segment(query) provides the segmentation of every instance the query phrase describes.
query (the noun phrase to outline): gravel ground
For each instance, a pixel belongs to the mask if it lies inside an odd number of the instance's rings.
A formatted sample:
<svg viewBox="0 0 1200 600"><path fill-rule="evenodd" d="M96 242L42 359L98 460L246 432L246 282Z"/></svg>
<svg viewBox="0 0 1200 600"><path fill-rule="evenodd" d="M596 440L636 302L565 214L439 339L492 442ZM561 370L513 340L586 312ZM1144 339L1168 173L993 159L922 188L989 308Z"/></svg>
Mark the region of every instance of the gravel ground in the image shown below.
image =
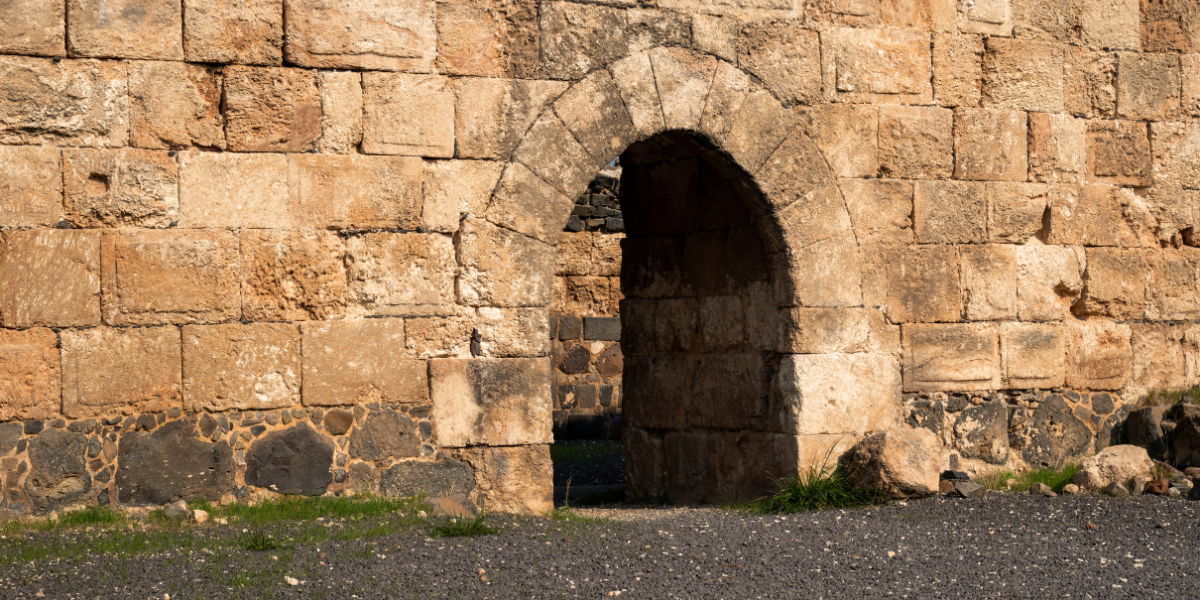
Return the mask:
<svg viewBox="0 0 1200 600"><path fill-rule="evenodd" d="M599 519L586 522L531 518L493 517L500 534L470 538L429 538L425 526L354 541L297 542L292 550L255 552L220 545L238 532L232 527L209 527L186 534L215 544L215 551L200 544L152 554L75 560L48 558L0 566L0 598L92 598L328 598L460 598L464 599L551 598L824 598L1200 598L1200 503L1154 497L1112 499L1095 496L1048 498L1014 494L993 494L977 500L935 498L877 508L807 513L786 517L750 516L712 508L582 509L575 514ZM63 544L88 544L87 535L57 536ZM373 526L367 519L355 524L329 524L331 528ZM295 523L274 532L283 540Z"/></svg>

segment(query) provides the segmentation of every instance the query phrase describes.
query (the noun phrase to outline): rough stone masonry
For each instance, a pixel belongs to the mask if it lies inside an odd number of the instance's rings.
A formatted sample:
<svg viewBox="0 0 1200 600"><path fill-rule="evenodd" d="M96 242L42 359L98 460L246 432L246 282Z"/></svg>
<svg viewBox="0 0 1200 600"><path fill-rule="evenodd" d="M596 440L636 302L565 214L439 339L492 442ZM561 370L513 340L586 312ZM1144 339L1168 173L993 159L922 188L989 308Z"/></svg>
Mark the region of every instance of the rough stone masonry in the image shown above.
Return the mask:
<svg viewBox="0 0 1200 600"><path fill-rule="evenodd" d="M624 229L619 287L607 286L622 319L624 428L632 493L696 501L753 496L763 484L873 433L910 425L929 428L968 468L1016 468L1085 454L1107 444L1117 424L1145 392L1200 383L1200 242L1194 235L1200 178L1200 12L1189 0L673 0L582 3L526 0L9 0L0 29L0 509L22 513L90 503L160 504L177 498L344 492L467 494L487 510L544 511L551 502L552 376L549 306L556 299L556 252L578 199L602 167L621 156Z"/></svg>

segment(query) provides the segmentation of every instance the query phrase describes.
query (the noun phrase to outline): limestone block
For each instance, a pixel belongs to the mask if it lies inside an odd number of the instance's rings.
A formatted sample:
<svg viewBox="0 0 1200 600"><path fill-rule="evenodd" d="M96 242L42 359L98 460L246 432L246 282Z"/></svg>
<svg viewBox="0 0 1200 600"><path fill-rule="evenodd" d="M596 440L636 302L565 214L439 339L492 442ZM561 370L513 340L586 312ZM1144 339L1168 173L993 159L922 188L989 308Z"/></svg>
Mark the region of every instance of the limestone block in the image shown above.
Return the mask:
<svg viewBox="0 0 1200 600"><path fill-rule="evenodd" d="M1086 163L1086 121L1063 114L1029 113L1028 148L1029 180L1051 183L1058 182L1078 183L1082 181Z"/></svg>
<svg viewBox="0 0 1200 600"><path fill-rule="evenodd" d="M179 189L179 226L185 228L278 228L292 225L296 217L289 200L287 155L281 154L216 153L188 151L180 154L179 165L180 178Z"/></svg>
<svg viewBox="0 0 1200 600"><path fill-rule="evenodd" d="M555 276L585 276L591 274L593 244L592 239L594 234L590 232L582 232L578 233L564 233L556 247L556 261Z"/></svg>
<svg viewBox="0 0 1200 600"><path fill-rule="evenodd" d="M591 274L595 276L612 277L620 277L622 262L622 253L621 242L625 238L625 234L603 234L593 236L592 240L594 247L591 260Z"/></svg>
<svg viewBox="0 0 1200 600"><path fill-rule="evenodd" d="M182 3L178 0L67 0L67 19L70 24L67 34L72 55L77 56L170 60L184 60L183 44Z"/></svg>
<svg viewBox="0 0 1200 600"><path fill-rule="evenodd" d="M850 307L862 305L860 265L857 245L852 236L846 235L828 239L797 250L792 253L782 253L776 257L777 277L786 278L777 281L776 300L782 306Z"/></svg>
<svg viewBox="0 0 1200 600"><path fill-rule="evenodd" d="M1042 2L1038 0L1012 0L1012 7L1014 22L1014 35L1018 38L1074 43L1079 43L1081 35L1083 10L1084 1L1080 0L1070 0L1058 2Z"/></svg>
<svg viewBox="0 0 1200 600"><path fill-rule="evenodd" d="M860 308L791 308L780 311L780 341L779 352L795 354L828 354L865 352L869 350L869 336L870 330L868 309Z"/></svg>
<svg viewBox="0 0 1200 600"><path fill-rule="evenodd" d="M6 227L54 227L62 218L64 213L63 202L63 185L61 151L55 147L1 146L0 151L0 224Z"/></svg>
<svg viewBox="0 0 1200 600"><path fill-rule="evenodd" d="M879 124L878 129L880 172L886 177L901 179L945 179L951 176L953 169L953 112L949 109L930 107L884 106L879 109Z"/></svg>
<svg viewBox="0 0 1200 600"><path fill-rule="evenodd" d="M314 148L321 135L322 122L322 103L317 72L299 69L238 66L232 66L224 69L223 113L226 120L226 139L230 150L258 152L303 152Z"/></svg>
<svg viewBox="0 0 1200 600"><path fill-rule="evenodd" d="M608 71L601 69L594 72L572 86L555 101L554 110L567 128L584 147L596 162L608 163L638 138L637 133L620 93Z"/></svg>
<svg viewBox="0 0 1200 600"><path fill-rule="evenodd" d="M731 351L741 349L746 339L746 317L743 311L743 297L729 295L725 296L709 296L698 298L697 309L699 320L699 332L702 346L709 352Z"/></svg>
<svg viewBox="0 0 1200 600"><path fill-rule="evenodd" d="M1141 50L1145 52L1194 52L1200 48L1200 24L1195 6L1190 3L1174 0L1163 2L1145 3L1141 4Z"/></svg>
<svg viewBox="0 0 1200 600"><path fill-rule="evenodd" d="M535 357L550 355L550 328L548 311L543 308L510 308L478 307L475 323L480 335L480 344L481 356L490 357Z"/></svg>
<svg viewBox="0 0 1200 600"><path fill-rule="evenodd" d="M73 60L54 61L50 59L10 56L0 56L0 144L21 145L49 145L104 147L123 147L129 139L129 105L127 97L127 72L125 63L113 61Z"/></svg>
<svg viewBox="0 0 1200 600"><path fill-rule="evenodd" d="M976 2L962 3L958 24L959 31L984 34L994 36L1011 36L1014 26L1010 0L981 0Z"/></svg>
<svg viewBox="0 0 1200 600"><path fill-rule="evenodd" d="M657 48L649 52L664 117L666 128L690 130L697 127L716 72L717 60L680 48Z"/></svg>
<svg viewBox="0 0 1200 600"><path fill-rule="evenodd" d="M282 52L284 28L283 0L254 0L246 1L224 0L184 0L183 44L184 54L189 62L250 64L257 65L279 65L282 61Z"/></svg>
<svg viewBox="0 0 1200 600"><path fill-rule="evenodd" d="M959 279L960 263L957 249L951 246L912 246L908 247L885 247L865 253L875 266L869 268L879 271L882 287L878 295L864 292L867 306L884 306L888 317L892 323L926 322L957 322L961 319L962 303Z"/></svg>
<svg viewBox="0 0 1200 600"><path fill-rule="evenodd" d="M743 301L742 312L745 316L745 325L746 347L759 350L770 350L777 347L779 329L780 311L775 302L772 286L770 282L755 282L750 284L743 293Z"/></svg>
<svg viewBox="0 0 1200 600"><path fill-rule="evenodd" d="M173 326L162 327L69 329L62 331L63 414L70 418L82 418L162 412L182 405L182 362L180 330Z"/></svg>
<svg viewBox="0 0 1200 600"><path fill-rule="evenodd" d="M1018 266L1017 293L1018 301L1018 316L1023 321L1060 321L1070 315L1070 308L1083 290L1083 268L1085 264L1082 250L1061 246L1047 246L1031 244L1014 248Z"/></svg>
<svg viewBox="0 0 1200 600"><path fill-rule="evenodd" d="M363 139L363 91L361 75L355 72L327 71L319 73L321 100L321 136L317 144L318 150L324 153L351 154L356 152Z"/></svg>
<svg viewBox="0 0 1200 600"><path fill-rule="evenodd" d="M616 315L619 299L619 281L605 277L568 277L564 278L556 278L554 282L554 295L550 306L550 310L578 315L597 316Z"/></svg>
<svg viewBox="0 0 1200 600"><path fill-rule="evenodd" d="M63 230L1 231L0 234L0 321L4 327L19 328L38 326L68 327L98 325L100 315L100 233L95 231Z"/></svg>
<svg viewBox="0 0 1200 600"><path fill-rule="evenodd" d="M549 513L553 508L553 494L552 479L545 476L553 467L547 445L537 445L506 447L477 447L463 450L462 455L475 469L476 486L473 495L477 504L491 514L515 513L541 515Z"/></svg>
<svg viewBox="0 0 1200 600"><path fill-rule="evenodd" d="M1153 181L1155 186L1179 187L1189 189L1200 189L1200 124L1173 122L1171 123L1150 123L1151 145L1153 152Z"/></svg>
<svg viewBox="0 0 1200 600"><path fill-rule="evenodd" d="M58 349L58 338L54 331L47 328L32 328L21 330L0 329L0 420L7 421L18 419L45 419L53 417L59 410L61 399L60 359Z"/></svg>
<svg viewBox="0 0 1200 600"><path fill-rule="evenodd" d="M1200 191L1188 190L1165 186L1156 186L1138 191L1137 197L1143 200L1151 212L1156 223L1157 241L1161 244L1171 244L1177 247L1187 234L1186 230L1196 221L1195 208L1200 200Z"/></svg>
<svg viewBox="0 0 1200 600"><path fill-rule="evenodd" d="M1050 224L1047 241L1052 244L1068 244L1090 246L1119 246L1132 240L1132 233L1125 220L1122 199L1126 197L1117 189L1109 186L1089 185L1084 187L1064 186L1052 186L1050 192Z"/></svg>
<svg viewBox="0 0 1200 600"><path fill-rule="evenodd" d="M686 428L687 413L680 407L691 407L691 382L695 376L697 357L684 355L651 357L626 355L624 361L623 379L625 394L622 416L625 426L652 429L666 429L677 430Z"/></svg>
<svg viewBox="0 0 1200 600"><path fill-rule="evenodd" d="M591 157L552 111L546 111L532 126L513 154L513 160L526 166L534 174L569 198L576 198L584 191L587 185L603 165Z"/></svg>
<svg viewBox="0 0 1200 600"><path fill-rule="evenodd" d="M629 461L627 469L627 498L666 498L665 478L666 468L662 434L624 425L623 430L623 441L639 459L635 461Z"/></svg>
<svg viewBox="0 0 1200 600"><path fill-rule="evenodd" d="M514 162L507 165L486 211L487 219L493 223L529 236L552 245L558 242L565 224L570 217L574 202L521 164Z"/></svg>
<svg viewBox="0 0 1200 600"><path fill-rule="evenodd" d="M786 105L812 105L819 102L822 88L820 39L817 32L793 26L767 23L753 23L743 27L737 40L737 61L739 66L759 78Z"/></svg>
<svg viewBox="0 0 1200 600"><path fill-rule="evenodd" d="M656 344L655 351L661 354L699 352L703 341L701 337L699 307L697 300L692 298L682 298L678 299L664 299L657 302L654 307L653 333Z"/></svg>
<svg viewBox="0 0 1200 600"><path fill-rule="evenodd" d="M1146 256L1148 272L1147 293L1145 313L1148 320L1163 321L1193 321L1200 317L1200 300L1194 292L1200 268L1200 257L1195 249L1185 247L1178 249L1167 249L1157 252L1150 251Z"/></svg>
<svg viewBox="0 0 1200 600"><path fill-rule="evenodd" d="M839 184L846 203L855 235L860 245L889 244L913 244L913 183L905 181L859 179L840 179Z"/></svg>
<svg viewBox="0 0 1200 600"><path fill-rule="evenodd" d="M1127 121L1089 121L1087 132L1087 162L1086 181L1114 185L1137 186L1147 186L1152 184L1152 157L1147 123Z"/></svg>
<svg viewBox="0 0 1200 600"><path fill-rule="evenodd" d="M34 0L19 0L6 5L6 12L4 22L0 24L0 52L4 53L45 56L65 56L65 5L61 3L47 4Z"/></svg>
<svg viewBox="0 0 1200 600"><path fill-rule="evenodd" d="M875 102L932 103L930 38L928 34L909 30L891 29L870 30L864 29L833 29L821 32L821 59L824 96L827 101L862 103Z"/></svg>
<svg viewBox="0 0 1200 600"><path fill-rule="evenodd" d="M319 228L380 229L416 230L421 225L423 168L422 161L415 157L350 155L290 154L288 158L288 190L292 210L305 224Z"/></svg>
<svg viewBox="0 0 1200 600"><path fill-rule="evenodd" d="M954 423L953 429L955 445L964 458L977 459L993 464L1002 465L1006 463L1009 457L1008 424L1009 409L1004 400L994 399L978 405L968 405L960 414Z"/></svg>
<svg viewBox="0 0 1200 600"><path fill-rule="evenodd" d="M1089 47L1095 49L1135 49L1139 48L1140 26L1139 1L1135 0L1086 0L1083 7L1082 24L1082 41Z"/></svg>
<svg viewBox="0 0 1200 600"><path fill-rule="evenodd" d="M824 466L834 467L838 459L853 447L860 439L860 435L850 434L816 434L810 435L796 436L798 455L797 464L803 473L810 469L818 469Z"/></svg>
<svg viewBox="0 0 1200 600"><path fill-rule="evenodd" d="M456 316L450 317L410 318L405 321L405 344L409 355L424 359L431 358L467 358L471 356L470 347L473 331L473 324L471 319Z"/></svg>
<svg viewBox="0 0 1200 600"><path fill-rule="evenodd" d="M362 151L368 154L388 154L448 158L454 156L455 137L454 92L450 79L441 76L400 73L376 73L368 72L363 74L364 128Z"/></svg>
<svg viewBox="0 0 1200 600"><path fill-rule="evenodd" d="M1129 325L1094 319L1066 321L1065 342L1067 365L1066 386L1081 390L1115 390L1124 388L1129 382L1132 372L1131 330Z"/></svg>
<svg viewBox="0 0 1200 600"><path fill-rule="evenodd" d="M781 400L787 432L797 434L857 434L893 428L900 420L901 374L898 360L888 354L858 354L787 355L783 358L773 384L773 393Z"/></svg>
<svg viewBox="0 0 1200 600"><path fill-rule="evenodd" d="M132 325L232 321L241 316L236 270L239 241L233 233L218 231L154 231L107 232L102 239L102 311L105 324L113 325Z"/></svg>
<svg viewBox="0 0 1200 600"><path fill-rule="evenodd" d="M548 443L553 439L551 433L550 360L544 359L432 359L429 364L432 415L437 443L443 447L453 448L479 444L495 446Z"/></svg>
<svg viewBox="0 0 1200 600"><path fill-rule="evenodd" d="M568 89L566 82L479 78L464 78L453 81L457 105L454 115L457 156L461 158L500 159L508 158L547 104Z"/></svg>
<svg viewBox="0 0 1200 600"><path fill-rule="evenodd" d="M984 46L980 35L934 34L932 56L934 98L938 105L949 107L975 107L980 104L982 83L982 60Z"/></svg>
<svg viewBox="0 0 1200 600"><path fill-rule="evenodd" d="M1120 53L1118 61L1117 94L1117 113L1120 118L1132 120L1167 120L1179 115L1181 104L1181 68L1179 56L1172 54Z"/></svg>
<svg viewBox="0 0 1200 600"><path fill-rule="evenodd" d="M549 303L552 289L554 258L553 247L511 231L500 228L483 221L468 218L464 220L459 233L459 248L460 274L457 282L459 299L469 306L542 306Z"/></svg>
<svg viewBox="0 0 1200 600"><path fill-rule="evenodd" d="M836 181L823 159L817 146L797 127L792 132L767 160L757 173L757 182L766 198L767 204L777 212L801 199L807 200L812 193L819 190L823 193L841 195L836 189Z"/></svg>
<svg viewBox="0 0 1200 600"><path fill-rule="evenodd" d="M625 11L614 7L557 2L550 2L540 6L540 37L542 69L550 79L573 80L581 78L589 72L626 56L629 52L628 30Z"/></svg>
<svg viewBox="0 0 1200 600"><path fill-rule="evenodd" d="M435 1L431 0L284 0L287 33L284 50L288 62L304 67L429 72L436 57Z"/></svg>
<svg viewBox="0 0 1200 600"><path fill-rule="evenodd" d="M792 203L778 212L776 222L784 247L800 249L819 242L851 234L851 224L850 217L841 193L836 185L828 185L809 194L802 200Z"/></svg>
<svg viewBox="0 0 1200 600"><path fill-rule="evenodd" d="M960 248L961 268L961 283L965 299L965 314L968 321L981 321L1011 319L1017 318L1017 291L1018 269L1015 249L1011 246L996 244Z"/></svg>
<svg viewBox="0 0 1200 600"><path fill-rule="evenodd" d="M732 118L728 132L717 138L720 148L729 153L735 163L747 172L756 172L772 152L787 136L803 117L798 109L790 109L783 106L768 90L756 87L741 104ZM713 108L714 95L710 92L706 113ZM705 126L702 120L701 129Z"/></svg>
<svg viewBox="0 0 1200 600"><path fill-rule="evenodd" d="M999 351L999 329L998 324L973 323L969 324L904 324L901 331L905 357L904 376L904 388L905 392L994 390L1001 387L1001 369Z"/></svg>
<svg viewBox="0 0 1200 600"><path fill-rule="evenodd" d="M437 3L437 61L438 71L449 75L488 76L504 76L507 65L505 46L505 20L500 9L504 2L476 1Z"/></svg>
<svg viewBox="0 0 1200 600"><path fill-rule="evenodd" d="M499 180L504 164L496 161L447 160L443 161L424 161L423 172L423 204L421 218L422 227L429 232L453 233L457 231L463 215L479 217L484 215L490 198Z"/></svg>
<svg viewBox="0 0 1200 600"><path fill-rule="evenodd" d="M1064 107L1064 51L1061 45L1052 43L1000 38L989 38L983 60L982 101L984 106L1005 109L1052 113L1061 112Z"/></svg>
<svg viewBox="0 0 1200 600"><path fill-rule="evenodd" d="M347 270L351 302L363 307L372 315L426 314L430 311L441 313L448 311L454 302L455 260L454 244L449 236L440 234L374 232L346 238Z"/></svg>
<svg viewBox="0 0 1200 600"><path fill-rule="evenodd" d="M1027 176L1027 119L1025 113L1005 110L959 108L955 113L955 149L956 161L955 178L970 180L1001 180L1024 181Z"/></svg>
<svg viewBox="0 0 1200 600"><path fill-rule="evenodd" d="M65 208L71 222L78 227L136 227L165 228L178 219L179 199L179 176L177 162L164 151L127 149L115 150L83 149L66 149L63 154L64 166Z"/></svg>
<svg viewBox="0 0 1200 600"><path fill-rule="evenodd" d="M1117 100L1116 78L1117 58L1113 53L1087 50L1083 48L1070 46L1065 49L1064 80L1064 103L1067 111L1077 116L1092 118L1115 116Z"/></svg>
<svg viewBox="0 0 1200 600"><path fill-rule="evenodd" d="M769 389L767 383L772 372L760 353L724 353L701 355L697 360L695 379L690 383L691 406L686 408L675 406L674 410L686 410L689 429L745 430L759 423L766 412Z"/></svg>
<svg viewBox="0 0 1200 600"><path fill-rule="evenodd" d="M358 320L304 323L301 327L303 335L303 403L309 406L349 405L376 402L388 404L403 403L426 403L429 398L426 362L409 358L405 344L405 323L400 319L367 319Z"/></svg>
<svg viewBox="0 0 1200 600"><path fill-rule="evenodd" d="M184 148L195 146L225 149L226 145L223 117L220 110L223 79L215 68L177 62L147 61L129 61L129 98L130 144L144 148Z"/></svg>
<svg viewBox="0 0 1200 600"><path fill-rule="evenodd" d="M188 411L259 410L291 407L300 402L301 366L301 337L296 325L280 323L265 323L247 324L232 323L220 325L189 325L182 328L184 404Z"/></svg>
<svg viewBox="0 0 1200 600"><path fill-rule="evenodd" d="M1132 385L1148 390L1164 390L1185 389L1188 384L1186 373L1184 348L1182 342L1185 327L1166 325L1134 323L1130 324L1132 357Z"/></svg>
<svg viewBox="0 0 1200 600"><path fill-rule="evenodd" d="M1200 54L1186 54L1181 56L1182 86L1181 95L1182 111L1194 117L1200 115Z"/></svg>
<svg viewBox="0 0 1200 600"><path fill-rule="evenodd" d="M986 185L988 212L988 236L991 243L1023 244L1037 235L1043 229L1043 217L1050 202L1049 186L1041 184L1017 182L991 182Z"/></svg>
<svg viewBox="0 0 1200 600"><path fill-rule="evenodd" d="M987 240L987 215L988 211L986 187L981 183L946 180L942 181L919 181L914 184L913 207L913 228L916 241L923 244L951 244L982 243Z"/></svg>
<svg viewBox="0 0 1200 600"><path fill-rule="evenodd" d="M270 230L244 230L240 236L240 258L242 314L247 321L289 321L315 319L319 320L342 315L345 311L348 295L343 243L334 232L293 232Z"/></svg>
<svg viewBox="0 0 1200 600"><path fill-rule="evenodd" d="M691 30L693 43L697 50L711 54L726 61L737 62L737 40L742 24L741 19L702 14L692 15Z"/></svg>
<svg viewBox="0 0 1200 600"><path fill-rule="evenodd" d="M880 171L879 124L880 126L879 109L871 105L847 104L822 104L815 110L819 120L818 134L815 139L835 176L849 178L875 177ZM895 151L895 140L889 140L888 150Z"/></svg>
<svg viewBox="0 0 1200 600"><path fill-rule="evenodd" d="M1144 317L1145 303L1146 271L1143 252L1136 250L1109 248L1087 248L1087 266L1084 276L1084 286L1078 314L1107 316L1121 320L1139 320Z"/></svg>
<svg viewBox="0 0 1200 600"><path fill-rule="evenodd" d="M640 136L648 137L666 128L654 74L649 54L644 52L619 60L609 66L614 83L620 92L625 103L627 111Z"/></svg>
<svg viewBox="0 0 1200 600"><path fill-rule="evenodd" d="M862 440L847 452L844 462L852 486L874 489L891 498L918 498L935 494L937 490L938 474L945 462L945 451L934 433L924 428L901 427L893 430L876 433ZM982 491L982 486L975 487Z"/></svg>
<svg viewBox="0 0 1200 600"><path fill-rule="evenodd" d="M1003 380L1006 387L1019 389L1050 388L1062 386L1065 380L1064 334L1061 325L1048 323L1000 323L1000 345L1003 368Z"/></svg>

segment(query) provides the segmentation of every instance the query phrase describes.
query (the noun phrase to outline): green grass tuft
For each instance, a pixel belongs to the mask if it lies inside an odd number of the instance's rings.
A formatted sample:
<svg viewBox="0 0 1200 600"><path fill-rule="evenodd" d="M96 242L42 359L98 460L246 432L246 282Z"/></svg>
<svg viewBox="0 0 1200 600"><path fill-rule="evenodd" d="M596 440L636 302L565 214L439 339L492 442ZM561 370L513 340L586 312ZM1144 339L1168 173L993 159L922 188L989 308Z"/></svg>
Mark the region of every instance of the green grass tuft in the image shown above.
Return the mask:
<svg viewBox="0 0 1200 600"><path fill-rule="evenodd" d="M215 517L219 516L251 525L262 525L287 520L314 520L319 517L356 520L365 517L391 515L397 513L414 513L419 510L425 498L421 495L405 498L386 498L368 495L351 497L311 497L289 496L261 501L253 505L236 503L225 506L206 505L202 507Z"/></svg>
<svg viewBox="0 0 1200 600"><path fill-rule="evenodd" d="M448 537L461 537L485 535L493 535L499 532L485 522L486 515L481 514L474 519L460 518L453 518L434 527L430 535L435 538Z"/></svg>
<svg viewBox="0 0 1200 600"><path fill-rule="evenodd" d="M1061 493L1064 486L1068 484L1080 467L1078 463L1068 463L1061 466L1035 469L1021 473L1014 473L1010 471L998 471L989 475L982 477L980 481L988 490L1024 492L1028 491L1033 483L1041 483L1048 486L1057 493ZM1013 481L1010 486L1009 481Z"/></svg>
<svg viewBox="0 0 1200 600"><path fill-rule="evenodd" d="M250 551L266 551L279 549L282 546L274 538L262 530L258 529L243 534L238 539L238 544L242 549Z"/></svg>
<svg viewBox="0 0 1200 600"><path fill-rule="evenodd" d="M1185 390L1151 390L1141 402L1141 406L1172 405L1182 400L1186 400L1196 404L1200 405L1200 386L1195 386Z"/></svg>
<svg viewBox="0 0 1200 600"><path fill-rule="evenodd" d="M760 514L788 514L813 510L853 508L887 502L886 496L876 490L856 487L851 484L846 474L840 471L835 464L830 465L831 448L819 466L812 466L796 477L775 480L776 490L773 495L756 500L743 507L749 511Z"/></svg>

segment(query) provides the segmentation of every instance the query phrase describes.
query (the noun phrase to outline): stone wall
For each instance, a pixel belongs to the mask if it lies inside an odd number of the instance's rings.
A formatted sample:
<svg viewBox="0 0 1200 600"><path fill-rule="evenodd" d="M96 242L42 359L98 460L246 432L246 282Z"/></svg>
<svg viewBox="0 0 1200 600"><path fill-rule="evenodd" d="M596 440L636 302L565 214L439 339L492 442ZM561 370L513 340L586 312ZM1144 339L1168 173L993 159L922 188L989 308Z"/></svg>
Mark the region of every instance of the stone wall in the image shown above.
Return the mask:
<svg viewBox="0 0 1200 600"><path fill-rule="evenodd" d="M987 422L991 446L1008 439L1007 467L1043 460L998 431L995 404L950 411L950 393L1002 402L1009 431L1081 431L1066 412L1093 433L1070 453L1095 448L1097 397L1110 398L1116 412L1151 390L1197 384L1200 261L1194 229L1200 185L1200 35L1188 2L965 0L595 3L464 0L75 1L13 0L0 23L0 478L9 510L82 502L155 502L180 490L139 491L120 465L148 464L211 455L212 493L273 493L251 461L256 447L304 448L305 493L334 493L358 480L368 489L466 489L488 509L543 510L549 506L554 370L548 308L555 300L556 252L579 198L598 172L639 143L706 157L738 191L764 249L752 272L766 272L778 320L765 416L774 444L759 444L757 425L686 438L691 456L741 457L716 470L721 496L741 497L769 471L788 472L873 431L902 426L928 403L944 402L942 435L962 455L977 453L977 422ZM669 261L637 267L656 281L674 281ZM348 411L354 423L340 435L327 428L332 410ZM606 316L619 299L611 278L589 270L582 278L607 279ZM652 477L684 476L669 452ZM625 295L666 307L692 296ZM629 412L638 393L626 375L619 400ZM655 164L643 145L622 164ZM652 228L624 205L623 226ZM625 424L630 456L659 456L637 445ZM383 487L400 462L406 487ZM661 373L643 385L675 386L679 378ZM600 284L574 294L599 302ZM669 235L709 235L704 225Z"/></svg>

